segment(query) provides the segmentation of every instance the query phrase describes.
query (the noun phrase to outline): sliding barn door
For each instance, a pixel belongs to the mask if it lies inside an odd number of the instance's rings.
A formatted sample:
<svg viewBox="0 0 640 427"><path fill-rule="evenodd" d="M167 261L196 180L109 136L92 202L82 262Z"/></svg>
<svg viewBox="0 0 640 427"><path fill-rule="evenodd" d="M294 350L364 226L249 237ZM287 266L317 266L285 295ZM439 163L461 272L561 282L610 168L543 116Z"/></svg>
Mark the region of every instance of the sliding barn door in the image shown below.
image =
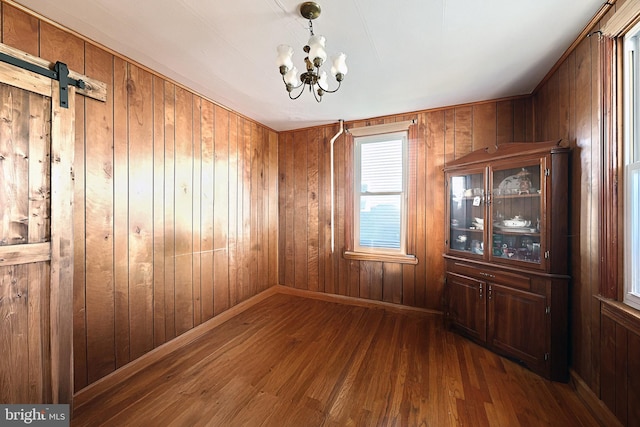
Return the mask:
<svg viewBox="0 0 640 427"><path fill-rule="evenodd" d="M59 87L56 81L1 63L0 71L0 403L71 403L71 336L72 245L71 196L73 149L73 88L69 94L69 109L59 107Z"/></svg>

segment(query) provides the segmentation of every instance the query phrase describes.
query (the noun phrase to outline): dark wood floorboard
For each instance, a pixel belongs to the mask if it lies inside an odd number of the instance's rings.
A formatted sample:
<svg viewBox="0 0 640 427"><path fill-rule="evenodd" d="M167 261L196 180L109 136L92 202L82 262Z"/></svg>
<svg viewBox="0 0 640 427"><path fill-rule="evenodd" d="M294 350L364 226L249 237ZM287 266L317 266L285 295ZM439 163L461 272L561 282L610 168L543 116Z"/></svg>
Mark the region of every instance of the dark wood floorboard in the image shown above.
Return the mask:
<svg viewBox="0 0 640 427"><path fill-rule="evenodd" d="M275 294L224 323L207 334L136 374L75 412L71 426L466 426L598 426L597 422L569 385L545 380L522 367L444 329L441 316L418 313L400 313L380 308L360 307L282 294Z"/></svg>

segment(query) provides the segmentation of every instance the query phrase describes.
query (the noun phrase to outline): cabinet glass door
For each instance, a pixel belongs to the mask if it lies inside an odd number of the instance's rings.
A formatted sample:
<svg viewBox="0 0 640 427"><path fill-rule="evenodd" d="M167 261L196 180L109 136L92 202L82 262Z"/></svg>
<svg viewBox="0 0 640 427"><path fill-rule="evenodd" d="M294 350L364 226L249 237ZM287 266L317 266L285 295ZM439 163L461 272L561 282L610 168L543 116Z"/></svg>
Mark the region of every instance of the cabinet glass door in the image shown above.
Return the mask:
<svg viewBox="0 0 640 427"><path fill-rule="evenodd" d="M543 249L541 245L541 230L543 229L542 204L544 194L540 160L534 163L523 164L517 167L499 168L495 167L491 169L490 176L491 195L490 212L491 220L490 249L489 256L492 260L508 262L516 261L541 265Z"/></svg>
<svg viewBox="0 0 640 427"><path fill-rule="evenodd" d="M484 170L480 170L476 173L449 175L449 199L450 203L449 210L449 248L454 251L462 251L482 257L484 253L485 201L485 185Z"/></svg>

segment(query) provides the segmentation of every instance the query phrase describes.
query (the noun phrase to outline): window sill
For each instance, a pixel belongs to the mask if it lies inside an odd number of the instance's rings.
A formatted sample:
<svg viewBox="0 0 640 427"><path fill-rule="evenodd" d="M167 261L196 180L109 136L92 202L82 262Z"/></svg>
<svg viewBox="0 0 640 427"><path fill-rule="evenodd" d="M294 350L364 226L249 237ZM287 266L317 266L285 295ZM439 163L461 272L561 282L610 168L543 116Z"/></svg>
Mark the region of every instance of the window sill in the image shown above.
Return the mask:
<svg viewBox="0 0 640 427"><path fill-rule="evenodd" d="M418 264L418 260L415 255L394 255L362 252L344 251L344 258L350 260L369 261L386 262L406 264L410 264L414 265Z"/></svg>
<svg viewBox="0 0 640 427"><path fill-rule="evenodd" d="M596 298L600 300L602 304L602 308L601 310L603 315L610 318L640 336L640 311L622 302L608 299L598 295Z"/></svg>

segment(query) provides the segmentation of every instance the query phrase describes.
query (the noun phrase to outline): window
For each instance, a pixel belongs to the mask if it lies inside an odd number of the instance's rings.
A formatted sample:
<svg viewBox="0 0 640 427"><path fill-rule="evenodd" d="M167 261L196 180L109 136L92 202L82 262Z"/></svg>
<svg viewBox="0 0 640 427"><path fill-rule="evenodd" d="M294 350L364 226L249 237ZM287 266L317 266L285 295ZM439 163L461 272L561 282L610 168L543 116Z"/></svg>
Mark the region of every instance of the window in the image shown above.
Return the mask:
<svg viewBox="0 0 640 427"><path fill-rule="evenodd" d="M354 197L354 251L359 252L370 252L402 255L406 255L407 179L407 131L357 137L354 140Z"/></svg>
<svg viewBox="0 0 640 427"><path fill-rule="evenodd" d="M624 42L625 51L624 94L625 122L624 155L624 228L625 232L624 253L624 302L636 309L640 309L640 25L636 25L625 37Z"/></svg>

